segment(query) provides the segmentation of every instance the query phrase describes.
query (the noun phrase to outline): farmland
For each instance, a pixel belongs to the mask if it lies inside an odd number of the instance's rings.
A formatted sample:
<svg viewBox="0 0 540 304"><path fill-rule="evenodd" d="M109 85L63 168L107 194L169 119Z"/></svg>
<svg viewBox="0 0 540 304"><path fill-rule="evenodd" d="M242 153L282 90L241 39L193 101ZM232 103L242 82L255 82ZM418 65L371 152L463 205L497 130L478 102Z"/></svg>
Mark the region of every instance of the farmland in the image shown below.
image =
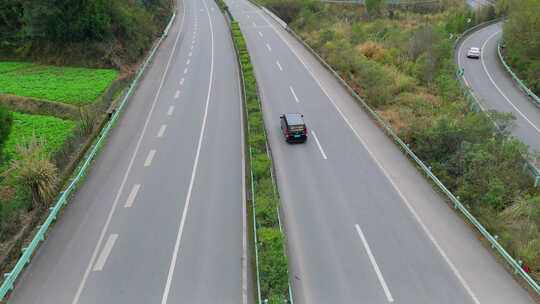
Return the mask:
<svg viewBox="0 0 540 304"><path fill-rule="evenodd" d="M56 101L73 105L80 106L90 104L100 95L105 91L110 84L118 75L117 70L107 69L94 69L35 65L28 63L0 62L0 94L8 94Z"/></svg>

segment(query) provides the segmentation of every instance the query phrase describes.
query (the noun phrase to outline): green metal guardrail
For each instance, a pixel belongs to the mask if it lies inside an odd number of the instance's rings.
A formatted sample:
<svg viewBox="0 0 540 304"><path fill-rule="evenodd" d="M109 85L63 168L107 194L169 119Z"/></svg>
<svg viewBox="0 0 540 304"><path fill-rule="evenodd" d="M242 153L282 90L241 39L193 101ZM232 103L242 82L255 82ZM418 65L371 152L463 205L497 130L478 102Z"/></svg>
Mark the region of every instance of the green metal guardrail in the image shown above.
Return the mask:
<svg viewBox="0 0 540 304"><path fill-rule="evenodd" d="M463 69L459 69L456 73L456 78L463 92L464 97L473 108L478 111L482 111L482 109L479 102L470 91L470 88L464 86L462 79L464 73ZM501 21L505 19L505 17L502 17L482 23L481 23L466 30L457 38L454 44L454 50L456 50L458 46L466 36L472 32ZM529 171L533 176L534 180L534 187L538 187L540 184L540 172L524 158L523 161L524 165L524 169ZM498 52L502 62L506 65L503 60L500 51L500 43ZM509 72L513 74L510 70Z"/></svg>
<svg viewBox="0 0 540 304"><path fill-rule="evenodd" d="M86 157L82 166L78 167L78 172L69 185L62 193L54 207L49 208L51 212L42 225L38 227L38 231L28 246L22 249L22 255L11 272L4 274L5 279L0 288L0 302L7 293L13 289L15 281L26 265L30 262L32 255L38 247L40 242L44 241L46 233L57 216L62 207L68 204L69 195L74 191L81 180L86 171L90 166L92 159L94 158L120 114L126 102L136 85L139 79L161 43L167 35L166 30L160 38L145 61L143 65L139 70L135 78L132 82L126 94L114 114L106 125L102 130L95 145L91 147L91 151ZM173 12L169 17L167 24L167 31L175 16Z"/></svg>
<svg viewBox="0 0 540 304"><path fill-rule="evenodd" d="M529 89L523 82L511 69L504 59L501 49L502 48L503 38L500 38L502 39L498 42L497 51L499 58L506 70L525 92L535 101L537 106L540 106L540 98Z"/></svg>
<svg viewBox="0 0 540 304"><path fill-rule="evenodd" d="M387 132L405 151L405 153L415 161L425 173L439 188L450 200L453 204L455 209L459 210L478 230L490 243L492 248L496 249L513 268L515 274L519 274L532 288L536 293L540 294L540 287L522 268L522 262L514 259L498 242L498 236L492 236L470 212L463 206L458 197L454 196L446 187L431 171L429 167L425 165L405 143L392 131L391 126L387 125L367 103L349 86L345 80L341 78L337 72L314 50L300 37L291 28L287 26L287 30L323 64L338 80L361 104Z"/></svg>

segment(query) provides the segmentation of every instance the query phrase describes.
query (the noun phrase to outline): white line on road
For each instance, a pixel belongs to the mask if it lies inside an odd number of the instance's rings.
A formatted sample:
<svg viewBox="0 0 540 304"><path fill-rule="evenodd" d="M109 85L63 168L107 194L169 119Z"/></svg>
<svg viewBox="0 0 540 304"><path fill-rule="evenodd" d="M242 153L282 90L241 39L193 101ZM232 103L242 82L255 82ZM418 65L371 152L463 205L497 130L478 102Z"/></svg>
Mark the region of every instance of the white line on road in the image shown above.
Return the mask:
<svg viewBox="0 0 540 304"><path fill-rule="evenodd" d="M315 75L315 74L311 69L298 54L296 50L291 45L283 36L275 26L268 22L261 12L257 12L274 31L288 47L291 51L298 59L321 89L346 123L366 150L370 156L381 170L385 176L402 199L405 204L426 234L437 250L451 269L461 284L473 300L475 304L481 304L469 286L455 266L442 249L431 233L427 228L408 200L395 183L388 173L377 159L374 154L353 126L349 120L328 93L320 81Z"/></svg>
<svg viewBox="0 0 540 304"><path fill-rule="evenodd" d="M266 46L269 51L271 51L271 48L269 44L267 43L266 42Z"/></svg>
<svg viewBox="0 0 540 304"><path fill-rule="evenodd" d="M262 32L259 31L258 33L261 38L263 37L263 36Z"/></svg>
<svg viewBox="0 0 540 304"><path fill-rule="evenodd" d="M186 65L189 65L190 63L190 59L188 59L186 63Z"/></svg>
<svg viewBox="0 0 540 304"><path fill-rule="evenodd" d="M326 161L327 157L318 139L314 130L311 130L311 132L321 153L324 159L325 159Z"/></svg>
<svg viewBox="0 0 540 304"><path fill-rule="evenodd" d="M100 271L102 270L111 251L118 237L118 234L111 234L108 239L102 251L93 268L93 271Z"/></svg>
<svg viewBox="0 0 540 304"><path fill-rule="evenodd" d="M175 107L172 105L169 107L169 109L167 113L168 116L171 116L173 114L174 110Z"/></svg>
<svg viewBox="0 0 540 304"><path fill-rule="evenodd" d="M159 98L160 92L162 88L174 54L184 25L185 15L185 6L183 6L183 13L182 22L176 38L164 71L156 94L140 135L121 183L116 196L101 232L99 238L77 290L72 302L72 304L77 304L85 284L98 253L113 216L120 197L128 177L141 144L156 104Z"/></svg>
<svg viewBox="0 0 540 304"><path fill-rule="evenodd" d="M149 154L148 154L146 159L144 163L144 165L145 167L150 166L153 159L155 155L156 151L156 150L152 149L154 150L150 150Z"/></svg>
<svg viewBox="0 0 540 304"><path fill-rule="evenodd" d="M279 61L276 61L276 63L280 71L282 71L283 70L281 65L280 65Z"/></svg>
<svg viewBox="0 0 540 304"><path fill-rule="evenodd" d="M183 85L184 81L184 77L183 79L182 77L179 83L181 85Z"/></svg>
<svg viewBox="0 0 540 304"><path fill-rule="evenodd" d="M180 90L176 90L174 97L175 99L179 98L180 94Z"/></svg>
<svg viewBox="0 0 540 304"><path fill-rule="evenodd" d="M255 21L254 23L253 21L252 24L255 28L256 24Z"/></svg>
<svg viewBox="0 0 540 304"><path fill-rule="evenodd" d="M212 20L208 11L207 14L210 26L211 38L211 54L210 77L206 102L202 124L193 167L189 186L180 223L174 248L172 255L171 262L162 299L161 304L166 304L168 297L178 256L185 222L191 198L191 195L199 161L200 152L204 135L207 120L209 104L210 100L214 75L214 36ZM207 6L206 2L202 1L206 8Z"/></svg>
<svg viewBox="0 0 540 304"><path fill-rule="evenodd" d="M132 189L132 190L129 195L124 206L124 208L128 208L131 207L134 201L139 190L141 185L139 184L135 184Z"/></svg>
<svg viewBox="0 0 540 304"><path fill-rule="evenodd" d="M160 128L160 129L157 135L158 138L162 138L167 127L166 123L165 125L164 123Z"/></svg>
<svg viewBox="0 0 540 304"><path fill-rule="evenodd" d="M296 102L299 103L299 99L298 99L292 86L289 86L290 90L290 91L292 94Z"/></svg>
<svg viewBox="0 0 540 304"><path fill-rule="evenodd" d="M495 82L486 67L484 59L484 56L481 56L481 62L484 70L492 83L498 91L511 106L529 123L536 131L540 133L540 129L523 114L510 100L503 92ZM489 36L483 44L481 48L483 51L485 48L485 46L488 42L490 40L496 35L500 33L500 31L498 31Z"/></svg>
<svg viewBox="0 0 540 304"><path fill-rule="evenodd" d="M192 56L192 52L191 51L188 55L190 58Z"/></svg>
<svg viewBox="0 0 540 304"><path fill-rule="evenodd" d="M188 70L187 66L184 70L184 74L187 74Z"/></svg>
<svg viewBox="0 0 540 304"><path fill-rule="evenodd" d="M192 51L194 47L192 44L190 48Z"/></svg>
<svg viewBox="0 0 540 304"><path fill-rule="evenodd" d="M372 265L377 275L379 281L386 295L388 302L392 302L394 301L387 285L378 266L365 237L359 225L357 224L356 223L355 227L360 237L365 248Z"/></svg>

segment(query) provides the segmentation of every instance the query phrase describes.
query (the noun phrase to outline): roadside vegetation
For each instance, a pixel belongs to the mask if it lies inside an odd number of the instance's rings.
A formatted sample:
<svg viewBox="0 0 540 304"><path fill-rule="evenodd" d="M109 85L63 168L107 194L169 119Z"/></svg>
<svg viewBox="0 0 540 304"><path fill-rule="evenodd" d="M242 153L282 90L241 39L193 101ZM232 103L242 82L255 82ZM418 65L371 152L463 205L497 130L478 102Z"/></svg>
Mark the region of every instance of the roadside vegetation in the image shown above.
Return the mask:
<svg viewBox="0 0 540 304"><path fill-rule="evenodd" d="M505 47L503 51L506 60L513 70L529 89L533 91L536 95L540 95L540 24L539 20L540 8L540 1L536 0L501 0L499 6L503 9L508 12L508 20L504 23L503 30L503 35Z"/></svg>
<svg viewBox="0 0 540 304"><path fill-rule="evenodd" d="M44 66L21 62L0 62L0 94L8 94L62 102L78 106L92 103L100 95L105 91L110 84L118 75L118 71L111 69L94 69L48 66Z"/></svg>
<svg viewBox="0 0 540 304"><path fill-rule="evenodd" d="M173 2L169 0L142 0L138 1L122 0L70 1L65 0L45 1L3 0L0 6L0 58L19 61L29 61L60 65L68 65L100 67L130 68L124 65L135 63L148 48L164 26L170 13Z"/></svg>
<svg viewBox="0 0 540 304"><path fill-rule="evenodd" d="M499 240L509 253L532 269L531 277L540 282L540 190L534 188L531 178L523 168L523 154L534 161L535 155L529 155L527 147L519 141L506 136L512 126L513 117L509 114L475 112L463 97L463 92L455 78L456 66L453 59L455 38L466 29L505 13L504 7L489 7L477 12L468 11L463 1L447 0L432 3L397 5L384 4L380 1L372 1L367 6L296 0L262 0L264 5L274 10L360 94L427 165L431 166L434 173L464 204L492 234L499 236ZM496 129L491 121L496 121L501 130Z"/></svg>
<svg viewBox="0 0 540 304"><path fill-rule="evenodd" d="M285 250L285 239L279 225L279 196L272 179L271 168L271 160L268 156L267 151L264 122L259 100L255 75L242 33L236 21L231 21L231 28L233 39L239 54L245 86L245 107L248 119L248 142L251 153L251 169L253 176L252 202L254 203L257 244L259 267L261 294L262 299L267 299L269 304L277 304L286 303L289 298L288 288L289 284L288 265ZM226 8L221 4L222 9Z"/></svg>

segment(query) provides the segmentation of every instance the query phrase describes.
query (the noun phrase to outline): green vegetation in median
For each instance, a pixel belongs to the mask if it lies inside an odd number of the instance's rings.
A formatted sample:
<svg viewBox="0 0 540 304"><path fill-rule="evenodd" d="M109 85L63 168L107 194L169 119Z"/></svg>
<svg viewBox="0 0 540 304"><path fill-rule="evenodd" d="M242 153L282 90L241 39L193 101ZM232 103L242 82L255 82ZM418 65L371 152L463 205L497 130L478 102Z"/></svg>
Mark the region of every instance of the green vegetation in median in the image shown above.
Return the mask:
<svg viewBox="0 0 540 304"><path fill-rule="evenodd" d="M0 70L6 70L6 72L0 73L0 93L23 96L56 101L79 106L92 103L99 96L103 93L118 74L117 70L105 69L94 69L63 67L50 66L28 65L21 64L13 66L11 62L0 62Z"/></svg>
<svg viewBox="0 0 540 304"><path fill-rule="evenodd" d="M454 38L466 29L484 21L495 18L504 11L499 7L488 7L476 12L469 12L461 1L443 1L420 11L383 5L377 14L372 14L360 6L347 4L326 4L316 1L284 0L263 0L264 4L276 10L290 20L289 25L339 73L377 113L410 147L431 169L434 174L450 189L491 234L499 236L499 241L515 259L521 260L532 269L531 277L540 282L540 191L532 187L531 177L523 169L523 155L528 156L527 147L519 141L506 136L514 118L510 115L492 112L487 113L474 111L464 98L459 84L455 81ZM492 120L496 121L503 135L492 125Z"/></svg>
<svg viewBox="0 0 540 304"><path fill-rule="evenodd" d="M237 22L233 21L231 25L232 36L236 45L244 79L245 91L245 102L248 120L249 140L249 146L251 153L251 166L254 181L253 198L256 222L256 230L259 266L261 296L272 304L285 303L289 298L289 289L288 266L284 244L284 237L279 225L279 198L272 179L271 168L271 160L268 156L267 151L264 123L260 106L256 81L254 72L244 38Z"/></svg>

